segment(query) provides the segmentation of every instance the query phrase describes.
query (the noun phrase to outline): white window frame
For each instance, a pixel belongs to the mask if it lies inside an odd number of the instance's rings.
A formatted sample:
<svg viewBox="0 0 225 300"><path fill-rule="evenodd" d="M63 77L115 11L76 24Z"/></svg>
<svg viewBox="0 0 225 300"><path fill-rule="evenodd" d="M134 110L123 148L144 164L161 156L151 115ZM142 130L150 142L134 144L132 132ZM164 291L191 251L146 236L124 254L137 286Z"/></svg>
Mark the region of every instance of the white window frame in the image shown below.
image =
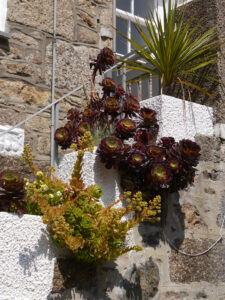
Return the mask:
<svg viewBox="0 0 225 300"><path fill-rule="evenodd" d="M7 11L7 0L0 0L0 32L4 33L5 31L6 33L6 27Z"/></svg>
<svg viewBox="0 0 225 300"><path fill-rule="evenodd" d="M128 21L128 38L131 38L131 22L136 23L138 19L141 25L145 25L145 21L144 18L142 18L134 14L134 1L136 0L131 0L131 12L129 12L116 8L116 17L120 17L120 18L125 20ZM127 48L127 53L131 52L131 45L129 42ZM118 53L117 54L121 56L123 54ZM121 1L123 0L119 0Z"/></svg>
<svg viewBox="0 0 225 300"><path fill-rule="evenodd" d="M128 22L128 38L131 38L131 22L136 23L137 21L138 20L141 25L145 26L145 22L144 18L138 16L134 14L134 1L139 1L137 0L131 0L131 12L128 12L120 9L116 7L116 17L118 17ZM159 15L163 13L163 0L153 0L155 5L157 8ZM180 6L187 3L193 1L191 0L178 0L178 6ZM127 53L131 52L131 45L129 42L127 45ZM115 53L119 56L123 56L123 54L119 53ZM168 0L166 0L167 3ZM122 1L124 0L119 0Z"/></svg>

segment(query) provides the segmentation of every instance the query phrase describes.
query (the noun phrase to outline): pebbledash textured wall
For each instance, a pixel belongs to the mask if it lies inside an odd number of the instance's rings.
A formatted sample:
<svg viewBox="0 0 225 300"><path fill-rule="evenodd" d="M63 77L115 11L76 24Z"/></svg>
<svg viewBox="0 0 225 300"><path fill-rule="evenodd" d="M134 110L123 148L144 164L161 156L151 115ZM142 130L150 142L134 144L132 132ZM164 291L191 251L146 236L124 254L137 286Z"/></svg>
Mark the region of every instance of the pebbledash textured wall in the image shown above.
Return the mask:
<svg viewBox="0 0 225 300"><path fill-rule="evenodd" d="M8 0L7 23L7 30L12 37L7 40L0 36L0 125L14 125L45 106L51 102L52 35L53 25L53 0L48 0ZM77 87L81 84L81 73L85 81L89 81L90 76L89 59L96 56L100 48L107 46L112 47L112 26L113 19L112 0L59 0L57 7L56 76L56 97L58 98ZM25 131L25 143L29 144L36 157L39 167L44 168L49 165L50 143L50 109L29 121L22 127ZM60 125L65 118L66 113L71 106L79 108L83 107L86 101L83 91L82 91L67 98L68 102L62 101L60 105ZM10 166L27 174L28 170L22 166L16 157L0 155L0 163L3 169ZM0 153L7 154L7 150L5 149ZM0 144L5 142L0 139Z"/></svg>

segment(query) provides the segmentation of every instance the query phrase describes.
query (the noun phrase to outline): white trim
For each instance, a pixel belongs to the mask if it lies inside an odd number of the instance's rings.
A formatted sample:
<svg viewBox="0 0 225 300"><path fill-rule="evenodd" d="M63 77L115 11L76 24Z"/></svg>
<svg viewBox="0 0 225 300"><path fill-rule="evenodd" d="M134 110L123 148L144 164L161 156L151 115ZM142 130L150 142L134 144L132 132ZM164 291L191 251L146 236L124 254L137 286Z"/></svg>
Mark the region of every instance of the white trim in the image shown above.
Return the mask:
<svg viewBox="0 0 225 300"><path fill-rule="evenodd" d="M0 0L0 31L5 32L6 30L6 26L7 10L7 0Z"/></svg>
<svg viewBox="0 0 225 300"><path fill-rule="evenodd" d="M127 12L120 9L116 9L116 16L117 16L129 21L134 22L135 22L136 24L137 20L142 24L140 25L145 25L145 21L144 18L139 17L135 15L132 13Z"/></svg>

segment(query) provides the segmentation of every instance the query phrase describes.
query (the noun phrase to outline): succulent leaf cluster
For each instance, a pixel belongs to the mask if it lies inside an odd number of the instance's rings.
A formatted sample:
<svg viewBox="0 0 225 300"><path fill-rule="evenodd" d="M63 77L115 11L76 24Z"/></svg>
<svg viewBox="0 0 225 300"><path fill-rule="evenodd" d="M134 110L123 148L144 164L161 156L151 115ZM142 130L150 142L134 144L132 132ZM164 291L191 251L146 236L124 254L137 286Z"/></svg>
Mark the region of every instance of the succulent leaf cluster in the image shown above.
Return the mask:
<svg viewBox="0 0 225 300"><path fill-rule="evenodd" d="M125 192L122 197L107 207L103 207L99 200L102 195L102 189L96 184L86 187L82 180L82 163L84 151L91 142L91 136L86 134L78 152L78 158L74 165L72 176L69 184L64 183L51 171L51 175L38 171L31 162L30 152L26 150L24 157L33 168L36 178L33 182L26 181L25 189L27 200L26 212L38 214L42 215L43 222L47 224L52 238L56 245L67 248L72 251L75 260L87 263L97 263L113 259L131 250L141 251L141 246L128 247L124 246L124 240L128 231L139 223L147 218L152 223L160 222L161 204L161 198L159 195L150 201L150 206L145 200L141 192L134 194L130 192ZM127 202L126 207L116 207L114 206L123 200ZM115 145L109 143L107 146L109 150L114 149ZM125 221L121 219L127 215L131 216Z"/></svg>
<svg viewBox="0 0 225 300"><path fill-rule="evenodd" d="M24 213L24 209L26 200L25 201L24 185L24 181L16 171L8 170L7 170L0 173L0 211L15 212L16 212L20 214Z"/></svg>

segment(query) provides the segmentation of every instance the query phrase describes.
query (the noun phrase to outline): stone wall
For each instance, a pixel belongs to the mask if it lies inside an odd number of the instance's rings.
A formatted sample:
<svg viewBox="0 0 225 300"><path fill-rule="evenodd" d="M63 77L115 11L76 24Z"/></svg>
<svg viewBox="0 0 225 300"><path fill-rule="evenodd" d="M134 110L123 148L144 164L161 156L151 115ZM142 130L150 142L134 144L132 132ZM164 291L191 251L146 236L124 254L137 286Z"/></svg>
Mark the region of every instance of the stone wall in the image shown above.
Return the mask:
<svg viewBox="0 0 225 300"><path fill-rule="evenodd" d="M225 107L224 103L225 99L225 61L224 56L225 50L225 46L224 42L225 38L225 24L224 20L225 10L225 0L217 0L213 1L209 0L192 0L185 5L185 10L184 21L189 22L192 18L191 28L199 23L199 28L195 35L198 35L205 32L211 28L217 26L216 31L217 29L218 38L221 42L221 45L218 51L218 58L216 63L206 68L202 72L202 69L200 73L206 76L211 76L220 80L222 83L220 84L204 79L188 78L193 83L198 84L212 94L212 98L208 97L194 89L190 89L191 91L191 96L193 101L206 105L212 106L214 109L214 115L216 122L223 123L225 122ZM174 96L179 98L182 97L182 92L180 86L177 86L173 94ZM188 96L188 92L186 95Z"/></svg>
<svg viewBox="0 0 225 300"><path fill-rule="evenodd" d="M8 14L7 25L11 37L8 41L0 37L0 125L14 125L45 106L51 102L52 48L53 12L53 0L44 1L28 0L23 1L15 0L8 0ZM112 46L112 0L60 0L57 4L57 31L56 54L56 99L77 87L81 84L81 73L87 82L90 76L89 59L96 56L99 49L105 46ZM22 127L25 131L25 143L30 145L32 150L36 155L36 160L40 166L49 165L50 143L50 109L29 121ZM80 108L85 104L85 98L82 91L67 98L68 102L62 101L60 105L60 126L65 118L67 110L72 106ZM8 157L0 156L2 168L8 168ZM16 157L11 159L15 167L19 167L19 162Z"/></svg>

